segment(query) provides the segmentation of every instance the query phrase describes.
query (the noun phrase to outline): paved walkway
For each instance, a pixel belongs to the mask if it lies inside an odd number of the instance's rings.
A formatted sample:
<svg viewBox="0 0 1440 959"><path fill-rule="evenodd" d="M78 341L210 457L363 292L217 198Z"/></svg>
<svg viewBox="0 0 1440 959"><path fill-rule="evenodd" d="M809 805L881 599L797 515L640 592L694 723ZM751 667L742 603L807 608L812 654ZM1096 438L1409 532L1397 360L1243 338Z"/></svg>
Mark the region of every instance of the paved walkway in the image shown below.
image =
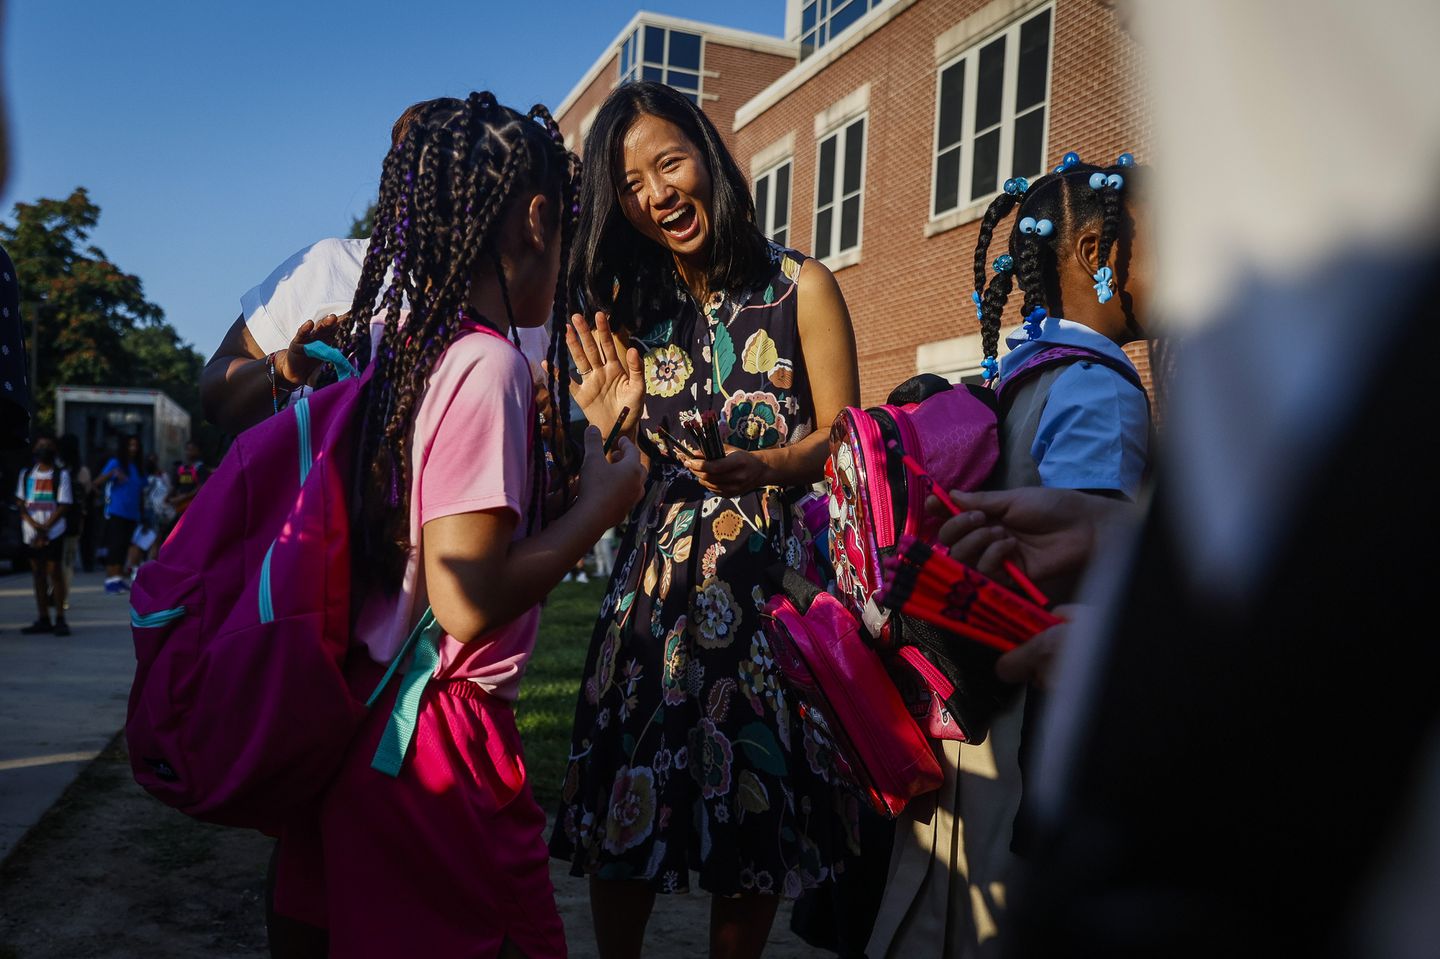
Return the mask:
<svg viewBox="0 0 1440 959"><path fill-rule="evenodd" d="M127 597L104 594L102 573L76 573L68 618L74 632L69 637L23 636L18 630L34 620L36 612L29 574L0 577L0 861L7 854L123 725L135 661L129 630Z"/></svg>

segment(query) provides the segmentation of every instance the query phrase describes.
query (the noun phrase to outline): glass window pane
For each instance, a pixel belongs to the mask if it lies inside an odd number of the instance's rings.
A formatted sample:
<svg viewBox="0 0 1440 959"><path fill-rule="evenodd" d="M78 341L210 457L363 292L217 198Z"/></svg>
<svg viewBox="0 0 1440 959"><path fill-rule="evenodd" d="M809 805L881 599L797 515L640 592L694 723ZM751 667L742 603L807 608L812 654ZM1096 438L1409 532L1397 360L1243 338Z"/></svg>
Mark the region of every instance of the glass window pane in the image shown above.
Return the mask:
<svg viewBox="0 0 1440 959"><path fill-rule="evenodd" d="M1031 176L1042 172L1042 148L1045 108L1042 106L1016 120L1013 145L1013 153L1012 176Z"/></svg>
<svg viewBox="0 0 1440 959"><path fill-rule="evenodd" d="M850 0L842 6L839 2L833 4L831 18L829 24L830 37L833 39L866 13L866 3L862 0Z"/></svg>
<svg viewBox="0 0 1440 959"><path fill-rule="evenodd" d="M776 171L775 179L774 222L781 227L788 227L789 219L789 199L791 164L787 162Z"/></svg>
<svg viewBox="0 0 1440 959"><path fill-rule="evenodd" d="M818 6L818 0L816 0L806 5L802 13L802 23L801 25L802 33L808 33L815 25Z"/></svg>
<svg viewBox="0 0 1440 959"><path fill-rule="evenodd" d="M700 103L697 94L687 92L684 94L688 100L699 107Z"/></svg>
<svg viewBox="0 0 1440 959"><path fill-rule="evenodd" d="M938 149L943 150L959 142L963 134L962 127L965 61L962 60L944 70L940 76L938 104Z"/></svg>
<svg viewBox="0 0 1440 959"><path fill-rule="evenodd" d="M861 197L857 195L843 202L841 209L840 234L839 250L847 250L859 246L860 232Z"/></svg>
<svg viewBox="0 0 1440 959"><path fill-rule="evenodd" d="M808 33L801 38L800 59L803 60L814 53L817 43L817 33Z"/></svg>
<svg viewBox="0 0 1440 959"><path fill-rule="evenodd" d="M836 146L837 136L831 136L821 143L818 167L818 205L823 206L833 203L834 199L834 189Z"/></svg>
<svg viewBox="0 0 1440 959"><path fill-rule="evenodd" d="M665 30L654 27L644 27L644 61L660 64L664 64L664 52L663 47Z"/></svg>
<svg viewBox="0 0 1440 959"><path fill-rule="evenodd" d="M939 214L956 208L959 204L959 191L960 165L962 148L958 146L938 156L936 164L936 179L934 213Z"/></svg>
<svg viewBox="0 0 1440 959"><path fill-rule="evenodd" d="M670 85L683 90L694 91L699 89L699 74L674 70L667 70L667 81Z"/></svg>
<svg viewBox="0 0 1440 959"><path fill-rule="evenodd" d="M1045 97L1046 78L1049 59L1049 34L1050 10L1046 11L1021 25L1019 44L1019 56L1016 105L1017 111L1041 102Z"/></svg>
<svg viewBox="0 0 1440 959"><path fill-rule="evenodd" d="M773 220L770 216L768 206L771 175L766 175L758 180L755 187L754 201L757 218L763 234L769 234L774 225Z"/></svg>
<svg viewBox="0 0 1440 959"><path fill-rule="evenodd" d="M700 67L701 45L701 39L699 35L677 31L671 31L669 42L668 66L694 71L699 71Z"/></svg>
<svg viewBox="0 0 1440 959"><path fill-rule="evenodd" d="M974 130L978 132L1001 121L1005 38L1003 36L981 49L979 56L975 122Z"/></svg>
<svg viewBox="0 0 1440 959"><path fill-rule="evenodd" d="M788 242L788 229L782 228L775 231L771 239L780 246L787 246Z"/></svg>
<svg viewBox="0 0 1440 959"><path fill-rule="evenodd" d="M973 149L973 163L971 193L971 200L977 200L983 198L995 192L998 173L1000 138L1001 131L996 129L976 139Z"/></svg>
<svg viewBox="0 0 1440 959"><path fill-rule="evenodd" d="M620 66L620 70L622 77L629 73L631 64L633 62L634 38L633 34L626 39L623 45Z"/></svg>
<svg viewBox="0 0 1440 959"><path fill-rule="evenodd" d="M830 255L831 249L832 209L827 209L818 213L816 219L815 256L822 259Z"/></svg>
<svg viewBox="0 0 1440 959"><path fill-rule="evenodd" d="M861 120L851 125L845 132L845 154L843 184L843 194L853 193L861 189L863 168L865 123Z"/></svg>
<svg viewBox="0 0 1440 959"><path fill-rule="evenodd" d="M656 67L644 66L642 75L644 80L652 80L658 82L663 82L663 72L661 68Z"/></svg>

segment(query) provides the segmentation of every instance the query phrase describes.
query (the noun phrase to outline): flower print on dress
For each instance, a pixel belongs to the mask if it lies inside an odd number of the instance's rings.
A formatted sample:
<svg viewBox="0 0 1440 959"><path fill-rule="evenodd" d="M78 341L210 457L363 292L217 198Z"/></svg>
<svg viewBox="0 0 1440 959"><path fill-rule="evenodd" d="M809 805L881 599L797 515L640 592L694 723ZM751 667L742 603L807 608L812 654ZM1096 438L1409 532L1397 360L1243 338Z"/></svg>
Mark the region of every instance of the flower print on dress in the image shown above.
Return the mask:
<svg viewBox="0 0 1440 959"><path fill-rule="evenodd" d="M701 559L701 575L704 580L715 576L720 558L726 554L727 550L723 543L716 542L711 544L705 551Z"/></svg>
<svg viewBox="0 0 1440 959"><path fill-rule="evenodd" d="M697 588L692 602L691 619L691 628L699 645L707 649L720 649L728 647L733 643L735 626L739 617L734 595L728 583L713 577L706 580Z"/></svg>
<svg viewBox="0 0 1440 959"><path fill-rule="evenodd" d="M708 799L725 796L730 791L733 751L730 740L718 729L713 721L705 718L689 732L690 751L693 760L690 764L691 774L700 786L703 798Z"/></svg>
<svg viewBox="0 0 1440 959"><path fill-rule="evenodd" d="M662 699L665 705L679 705L686 701L685 678L689 656L687 640L687 618L682 614L666 637L662 670Z"/></svg>
<svg viewBox="0 0 1440 959"><path fill-rule="evenodd" d="M652 770L645 767L622 767L617 772L611 793L608 817L606 821L604 845L605 851L618 854L638 845L651 834L656 811L654 778Z"/></svg>
<svg viewBox="0 0 1440 959"><path fill-rule="evenodd" d="M744 520L740 513L732 509L728 509L716 517L711 526L711 531L717 540L725 542L736 540L744 528Z"/></svg>
<svg viewBox="0 0 1440 959"><path fill-rule="evenodd" d="M644 375L647 394L660 397L671 397L681 393L693 372L693 364L687 352L678 345L668 344L648 352L644 359Z"/></svg>
<svg viewBox="0 0 1440 959"><path fill-rule="evenodd" d="M747 450L769 449L784 443L788 436L788 424L783 414L781 401L772 393L736 391L729 396L721 414L722 425L727 432L726 440L730 445Z"/></svg>

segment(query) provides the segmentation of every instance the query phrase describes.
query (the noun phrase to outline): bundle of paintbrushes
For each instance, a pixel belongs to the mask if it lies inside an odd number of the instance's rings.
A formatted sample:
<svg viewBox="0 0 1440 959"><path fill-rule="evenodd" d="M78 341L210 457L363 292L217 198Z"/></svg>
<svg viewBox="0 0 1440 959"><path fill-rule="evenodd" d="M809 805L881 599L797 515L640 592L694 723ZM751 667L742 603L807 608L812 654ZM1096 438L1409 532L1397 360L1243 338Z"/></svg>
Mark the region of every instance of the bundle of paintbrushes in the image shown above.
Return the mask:
<svg viewBox="0 0 1440 959"><path fill-rule="evenodd" d="M690 431L697 438L703 458L707 460L714 460L723 458L725 454L723 441L719 429L718 416L714 410L682 412L680 416L681 425Z"/></svg>
<svg viewBox="0 0 1440 959"><path fill-rule="evenodd" d="M949 556L948 551L906 535L900 541L895 554L884 559L884 584L876 599L882 605L946 631L984 644L1005 652L1061 621L1041 606Z"/></svg>

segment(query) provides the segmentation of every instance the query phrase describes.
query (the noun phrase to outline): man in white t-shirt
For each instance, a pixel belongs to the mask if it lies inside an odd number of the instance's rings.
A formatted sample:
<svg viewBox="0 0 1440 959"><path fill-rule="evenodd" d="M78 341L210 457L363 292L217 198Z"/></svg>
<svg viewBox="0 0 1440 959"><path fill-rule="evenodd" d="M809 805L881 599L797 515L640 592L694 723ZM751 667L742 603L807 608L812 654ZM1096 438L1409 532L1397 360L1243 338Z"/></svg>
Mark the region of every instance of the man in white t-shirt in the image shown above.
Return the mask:
<svg viewBox="0 0 1440 959"><path fill-rule="evenodd" d="M60 569L67 512L73 502L70 473L56 464L56 442L53 436L41 435L34 444L34 464L20 473L15 492L16 502L21 514L23 540L31 557L34 579L34 591L39 614L36 622L20 631L26 635L53 633L59 636L69 636L70 629L65 619L66 584ZM52 604L56 613L53 623L49 614Z"/></svg>

